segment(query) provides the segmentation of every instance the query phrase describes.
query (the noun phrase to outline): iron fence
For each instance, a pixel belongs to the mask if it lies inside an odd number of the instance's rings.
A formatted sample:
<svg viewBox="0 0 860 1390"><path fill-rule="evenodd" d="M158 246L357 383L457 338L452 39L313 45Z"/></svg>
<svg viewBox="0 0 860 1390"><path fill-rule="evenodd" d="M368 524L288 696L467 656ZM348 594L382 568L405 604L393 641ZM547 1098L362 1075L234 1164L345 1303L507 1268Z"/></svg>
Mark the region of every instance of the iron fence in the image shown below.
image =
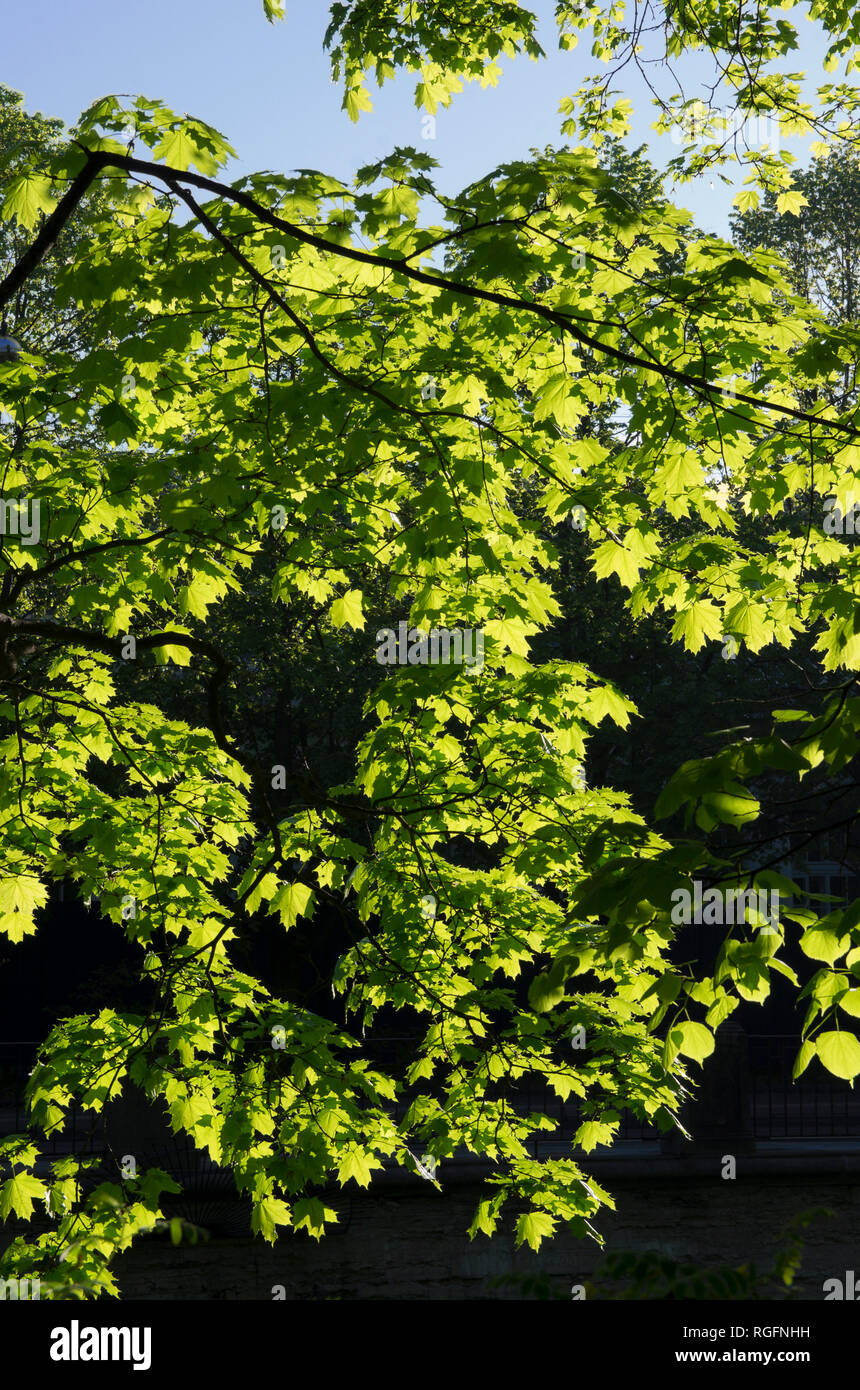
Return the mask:
<svg viewBox="0 0 860 1390"><path fill-rule="evenodd" d="M816 1057L796 1080L792 1081L792 1071L801 1042L797 1035L747 1035L752 1134L756 1139L815 1139L860 1138L860 1095L845 1081L841 1081L827 1072Z"/></svg>
<svg viewBox="0 0 860 1390"><path fill-rule="evenodd" d="M29 1041L0 1042L0 1138L26 1131L26 1117L24 1095L27 1081L35 1063L38 1043ZM45 1157L58 1157L67 1153L102 1153L104 1146L99 1136L99 1117L93 1112L70 1106L64 1128L49 1137L40 1137L39 1149Z"/></svg>
<svg viewBox="0 0 860 1390"><path fill-rule="evenodd" d="M815 1059L797 1080L792 1080L792 1070L801 1040L797 1035L746 1035L746 1049L741 1049L737 1082L748 1093L749 1136L758 1140L819 1139L860 1139L860 1093L830 1074ZM519 1114L540 1113L555 1121L556 1129L535 1136L537 1145L570 1140L584 1117L576 1099L562 1100L541 1076L523 1078L499 1091ZM0 1138L26 1130L24 1090L35 1060L37 1044L29 1041L0 1042ZM71 1107L63 1131L40 1141L40 1150L49 1157L71 1152L103 1153L105 1149L98 1116ZM372 1044L370 1050L378 1064L394 1064L398 1073L413 1054L414 1040L395 1038ZM623 1110L616 1138L630 1143L655 1142L660 1131ZM396 1108L397 1118L402 1118L409 1104L408 1094Z"/></svg>

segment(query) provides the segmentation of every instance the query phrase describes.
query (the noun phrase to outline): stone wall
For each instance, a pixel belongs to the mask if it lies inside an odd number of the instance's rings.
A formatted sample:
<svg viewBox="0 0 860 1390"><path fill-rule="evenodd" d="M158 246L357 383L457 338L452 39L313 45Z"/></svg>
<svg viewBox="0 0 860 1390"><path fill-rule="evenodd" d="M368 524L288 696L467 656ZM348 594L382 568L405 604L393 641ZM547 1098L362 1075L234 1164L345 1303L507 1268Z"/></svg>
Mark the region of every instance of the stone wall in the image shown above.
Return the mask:
<svg viewBox="0 0 860 1390"><path fill-rule="evenodd" d="M596 1244L561 1233L538 1252L515 1248L510 1234L470 1241L465 1234L481 1192L481 1184L460 1179L444 1195L426 1185L331 1194L341 1221L318 1244L303 1233L286 1233L273 1249L259 1238L215 1237L205 1244L173 1246L163 1237L141 1239L115 1266L125 1299L189 1299L272 1300L274 1286L282 1286L287 1300L497 1299L528 1296L522 1285L492 1283L500 1276L548 1276L554 1291L563 1296L592 1273L601 1256ZM665 1158L654 1164L664 1175L596 1173L616 1197L617 1209L598 1222L610 1250L657 1250L678 1260L705 1265L738 1265L751 1259L764 1272L779 1247L778 1233L797 1213L819 1205L833 1209L834 1219L818 1219L809 1230L794 1297L823 1299L822 1281L860 1267L857 1213L860 1173L817 1175L808 1164L806 1173L761 1172L727 1181L716 1175L677 1174Z"/></svg>
<svg viewBox="0 0 860 1390"><path fill-rule="evenodd" d="M565 1297L593 1274L602 1257L597 1244L561 1232L538 1251L514 1248L511 1213L507 1213L505 1234L469 1241L466 1232L484 1188L487 1166L467 1159L444 1161L437 1172L445 1190L393 1169L376 1175L369 1193L353 1185L326 1193L326 1204L338 1211L339 1221L321 1241L286 1231L274 1249L250 1234L250 1205L237 1197L231 1173L214 1169L170 1134L163 1111L132 1090L105 1110L105 1129L115 1159L100 1176L116 1181L116 1163L131 1154L141 1169L155 1165L176 1174L184 1189L181 1199L163 1202L165 1216L178 1215L211 1231L210 1240L173 1246L162 1232L140 1238L115 1267L125 1299L271 1300L276 1286L287 1300L495 1299L536 1293L521 1281L542 1278L556 1296ZM747 1050L742 1030L728 1022L717 1035L717 1049L705 1066L696 1102L684 1114L694 1142L673 1135L617 1142L612 1149L583 1159L582 1167L616 1198L617 1211L605 1211L595 1219L609 1251L656 1251L680 1262L706 1267L754 1263L762 1275L771 1267L783 1230L800 1212L829 1207L835 1216L818 1218L806 1233L803 1260L792 1296L821 1300L824 1281L860 1268L857 1205L860 1194L860 1139L755 1140ZM570 1158L570 1141L535 1139L536 1158Z"/></svg>

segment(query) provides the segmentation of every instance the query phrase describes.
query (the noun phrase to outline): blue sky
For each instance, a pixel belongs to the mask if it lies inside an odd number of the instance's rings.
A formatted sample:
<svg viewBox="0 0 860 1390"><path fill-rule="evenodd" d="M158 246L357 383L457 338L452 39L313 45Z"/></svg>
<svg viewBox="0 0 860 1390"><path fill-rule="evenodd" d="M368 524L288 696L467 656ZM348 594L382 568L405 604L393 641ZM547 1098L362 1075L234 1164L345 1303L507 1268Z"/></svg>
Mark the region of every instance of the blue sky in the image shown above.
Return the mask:
<svg viewBox="0 0 860 1390"><path fill-rule="evenodd" d="M322 42L329 6L322 0L287 0L287 20L271 26L263 17L261 0L71 0L41 0L40 5L19 4L3 13L4 83L24 93L27 107L71 122L96 98L111 93L145 94L210 122L226 134L240 155L231 175L262 169L318 168L348 180L359 165L376 160L399 144L421 147L440 161L439 185L450 194L505 160L526 157L530 147L565 143L557 106L598 66L586 41L571 53L559 53L552 18L554 0L530 0L542 23L541 38L549 58L541 63L502 60L505 73L495 90L469 85L437 119L435 139L422 138L422 114L413 106L412 81L407 77L373 90L374 109L354 125L341 109L341 90L332 84ZM690 208L703 228L726 236L732 191L707 179L680 189L675 200ZM646 143L658 167L678 152L669 139L649 130L655 114L640 86L625 89L637 109L631 143ZM810 43L799 60L810 67L822 51L820 41L808 25Z"/></svg>

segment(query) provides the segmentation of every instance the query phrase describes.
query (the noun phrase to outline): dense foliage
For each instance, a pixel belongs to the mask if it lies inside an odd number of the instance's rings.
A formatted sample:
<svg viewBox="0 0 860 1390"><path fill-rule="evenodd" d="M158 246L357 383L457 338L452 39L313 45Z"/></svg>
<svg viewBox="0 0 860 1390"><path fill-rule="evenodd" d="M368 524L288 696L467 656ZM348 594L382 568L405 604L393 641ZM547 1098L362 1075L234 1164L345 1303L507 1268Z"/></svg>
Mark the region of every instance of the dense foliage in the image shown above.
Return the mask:
<svg viewBox="0 0 860 1390"><path fill-rule="evenodd" d="M28 1083L31 1131L1 1144L0 1215L29 1218L44 1199L53 1225L5 1252L4 1273L36 1272L55 1298L116 1290L111 1257L159 1219L167 1177L156 1170L92 1187L85 1157L59 1159L50 1182L35 1173L40 1134L60 1131L73 1104L98 1114L117 1093L135 1087L166 1106L173 1125L233 1171L267 1240L288 1225L319 1235L336 1214L319 1195L330 1181L366 1183L389 1160L444 1185L444 1159L465 1147L495 1164L471 1231L490 1235L508 1214L533 1248L564 1222L585 1235L610 1197L584 1172L581 1155L613 1139L623 1108L669 1131L721 1024L742 1001L763 1002L798 938L810 969L799 1071L815 1056L838 1078L860 1074L860 903L800 908L783 873L786 800L841 794L831 828L853 824L860 704L860 577L851 538L825 527L824 498L850 509L860 469L852 371L860 344L852 313L833 314L753 228L742 248L697 231L642 164L600 141L624 125L623 113L603 119L597 81L580 93L576 128L599 138L504 165L452 198L436 188L430 156L404 147L343 183L317 171L224 179L231 146L216 130L150 99L96 101L68 139L45 130L24 154L7 140L1 217L9 266L0 297L24 352L0 362L4 519L0 557L1 931L13 945L34 933L58 884L93 902L128 940L139 968L139 1005L59 1018ZM362 74L418 67L427 109L513 48L538 53L528 10L477 0L468 5L335 4L329 38L351 115L367 106ZM652 643L651 719L674 678L756 685L755 722L721 732L714 751L606 786L640 720L620 652L642 658ZM742 103L762 101L797 123L794 80L767 71L794 43L788 22L723 6L671 6L659 19L671 53L706 44ZM749 908L708 963L685 960L672 895L693 884L781 893L778 923ZM554 1123L517 1105L518 1087L535 1076L583 1107L572 1156L535 1162L526 1141ZM481 634L482 661L381 664L379 642L398 625ZM610 60L637 37L619 11L559 4L563 37L590 25ZM766 191L760 216L797 216L806 196L766 150L752 172ZM288 941L274 979L250 968L249 943L274 927ZM831 5L823 15L839 53L855 21ZM405 1065L387 1065L382 1040L398 1033L413 1039ZM767 664L774 651L804 677L791 683ZM683 167L729 155L700 142ZM753 56L756 86L744 86L738 65ZM38 288L46 328L22 299ZM602 778L582 772L595 745Z"/></svg>

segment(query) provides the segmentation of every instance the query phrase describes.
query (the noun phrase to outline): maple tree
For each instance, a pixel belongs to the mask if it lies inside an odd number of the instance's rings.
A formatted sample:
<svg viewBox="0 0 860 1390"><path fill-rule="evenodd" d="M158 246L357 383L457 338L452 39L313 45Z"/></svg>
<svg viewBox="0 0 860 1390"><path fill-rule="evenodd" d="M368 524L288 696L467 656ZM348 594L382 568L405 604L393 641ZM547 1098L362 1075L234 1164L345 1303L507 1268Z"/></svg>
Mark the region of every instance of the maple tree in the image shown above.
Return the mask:
<svg viewBox="0 0 860 1390"><path fill-rule="evenodd" d="M563 1222L584 1236L612 1198L584 1171L582 1155L613 1139L624 1109L669 1131L721 1024L741 1001L764 1001L774 971L799 983L783 949L795 937L813 966L797 1074L815 1057L839 1078L859 1074L860 903L818 912L794 904L759 789L775 776L801 794L852 764L860 727L857 550L824 529L814 498L849 504L860 466L853 398L840 393L858 334L798 291L776 253L701 234L646 176L631 199L600 159L601 141L624 127L624 109L606 105L594 80L569 107L584 143L505 164L452 198L436 188L431 157L403 147L344 182L315 171L224 179L232 147L214 128L147 98L98 100L66 139L6 165L0 217L21 242L0 288L5 309L51 264L53 307L87 329L59 343L10 320L24 351L0 364L3 498L39 501L38 527L3 534L0 633L3 840L0 929L13 944L36 932L53 884L73 884L136 948L146 1006L58 1019L27 1084L31 1131L0 1143L0 1215L28 1218L43 1199L54 1223L46 1233L13 1241L0 1262L4 1274L38 1273L46 1296L117 1292L111 1258L157 1221L170 1178L156 1170L88 1186L86 1155L57 1159L50 1182L35 1173L40 1134L59 1133L73 1104L95 1113L127 1087L164 1103L174 1127L232 1171L266 1240L288 1225L318 1236L337 1215L319 1195L333 1179L365 1185L389 1161L435 1182L433 1166L464 1147L495 1165L471 1232L491 1234L512 1209L518 1242L536 1247ZM535 655L560 616L557 562L576 546L591 575L614 586L630 631L650 622L691 659L709 644L802 651L819 678L804 707L772 708L765 728L730 739L670 775L652 815L580 775L595 731L612 724L622 741L638 716L627 691L589 661ZM439 23L442 5L333 5L329 38L351 116L366 108L365 72L419 67L418 100L431 109L469 75L491 80L499 51L535 48L528 10L476 0ZM249 623L280 641L281 623L302 665L318 662L308 693L354 662L366 697L350 755L272 757L247 714ZM793 81L765 69L793 45L783 20L727 27L727 7L676 7L661 19L672 48L706 40L730 81L740 56L757 57L755 89L735 84L739 103L768 97L785 122L799 122ZM778 929L764 932L754 911L727 932L713 967L673 963L672 892L695 881L783 893ZM295 941L324 919L339 923L328 1010L239 966L244 937L269 916ZM372 633L404 620L418 629L474 628L486 639L481 664L379 666ZM518 1105L518 1087L535 1076L582 1108L572 1157L535 1161L527 1140L555 1123ZM781 213L800 209L788 164L761 153L751 171ZM373 1050L374 1026L396 1021L416 1038L406 1068L385 1067ZM612 61L623 20L560 4L563 36L590 24ZM707 145L680 157L682 174L732 157ZM838 51L850 29L846 10L823 13Z"/></svg>

